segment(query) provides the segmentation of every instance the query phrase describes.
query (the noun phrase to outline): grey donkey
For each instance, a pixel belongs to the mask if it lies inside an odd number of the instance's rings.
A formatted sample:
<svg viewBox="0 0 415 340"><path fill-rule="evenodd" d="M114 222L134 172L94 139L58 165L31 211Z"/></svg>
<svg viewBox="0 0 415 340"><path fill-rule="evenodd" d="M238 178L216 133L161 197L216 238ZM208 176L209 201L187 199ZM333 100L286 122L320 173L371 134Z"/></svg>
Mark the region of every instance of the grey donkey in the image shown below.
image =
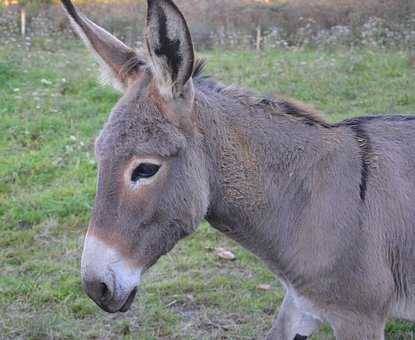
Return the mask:
<svg viewBox="0 0 415 340"><path fill-rule="evenodd" d="M385 322L389 318L415 320L415 127L415 116L375 116L350 119L337 124L330 124L306 107L288 100L262 97L236 87L224 86L202 74L203 63L195 58L191 37L184 17L171 0L148 0L145 52L135 51L81 14L69 0L61 0L70 19L87 46L94 52L106 77L123 95L113 110L96 143L96 156L98 163L98 180L95 204L84 245L81 267L83 285L86 292L103 310L110 312L127 311L133 302L141 275L180 240L193 232L203 220L257 255L281 281L287 293L267 339L306 339L323 323L328 323L339 340L383 339Z"/></svg>

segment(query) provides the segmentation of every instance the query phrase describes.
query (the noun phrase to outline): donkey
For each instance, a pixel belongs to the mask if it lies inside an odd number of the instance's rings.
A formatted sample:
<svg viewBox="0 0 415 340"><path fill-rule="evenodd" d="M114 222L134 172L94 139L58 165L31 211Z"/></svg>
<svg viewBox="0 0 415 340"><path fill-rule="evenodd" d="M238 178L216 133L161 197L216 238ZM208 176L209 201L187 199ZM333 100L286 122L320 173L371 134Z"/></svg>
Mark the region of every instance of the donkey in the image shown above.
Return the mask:
<svg viewBox="0 0 415 340"><path fill-rule="evenodd" d="M242 89L222 85L202 73L204 63L195 58L190 32L183 16L172 0L148 0L145 52L135 51L81 14L69 0L61 1L78 33L97 58L108 81L123 93L95 144L99 171L95 205L85 241L81 264L82 280L85 291L101 308L110 313L127 311L133 302L141 275L180 240L194 232L203 219L259 257L281 281L287 293L267 339L306 339L323 323L328 323L339 340L383 339L385 322L390 318L415 319L415 116L374 116L351 119L335 124L328 123L316 113L297 103L282 99L261 97Z"/></svg>

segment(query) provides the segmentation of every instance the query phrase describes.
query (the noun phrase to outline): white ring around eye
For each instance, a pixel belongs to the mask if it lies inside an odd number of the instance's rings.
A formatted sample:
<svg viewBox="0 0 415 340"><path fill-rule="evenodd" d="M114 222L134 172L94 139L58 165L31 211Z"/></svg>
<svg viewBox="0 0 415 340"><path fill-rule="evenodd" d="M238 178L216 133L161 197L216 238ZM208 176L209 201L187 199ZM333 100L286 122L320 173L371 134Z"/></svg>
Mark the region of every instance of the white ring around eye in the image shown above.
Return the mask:
<svg viewBox="0 0 415 340"><path fill-rule="evenodd" d="M157 176L162 168L162 163L160 159L158 158L153 158L147 157L145 158L134 158L127 167L125 173L124 177L128 186L131 190L137 190L140 186L147 185L154 181ZM131 181L131 177L134 170L142 163L150 163L156 165L160 167L159 171L153 176L148 178L143 178L136 182Z"/></svg>

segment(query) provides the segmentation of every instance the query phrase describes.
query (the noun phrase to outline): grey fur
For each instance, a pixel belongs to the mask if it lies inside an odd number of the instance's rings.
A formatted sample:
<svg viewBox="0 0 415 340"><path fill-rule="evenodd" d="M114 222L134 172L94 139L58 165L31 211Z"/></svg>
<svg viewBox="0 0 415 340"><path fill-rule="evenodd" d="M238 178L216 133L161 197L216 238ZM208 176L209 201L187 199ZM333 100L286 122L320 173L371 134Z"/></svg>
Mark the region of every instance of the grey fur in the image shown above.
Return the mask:
<svg viewBox="0 0 415 340"><path fill-rule="evenodd" d="M415 321L415 245L415 117L396 116L359 118L332 125L306 108L286 100L261 98L241 89L219 85L211 78L193 74L191 95L184 99L166 100L160 93L151 70L151 59L115 107L98 140L96 147L99 170L98 190L90 230L112 245L121 249L130 259L148 268L180 240L194 231L203 219L262 259L269 269L279 277L286 290L286 298L267 338L290 340L308 336L323 323L328 323L333 329L337 338L345 340L383 339L385 321L391 317ZM128 194L123 177L130 159L144 156L159 157L165 170L145 193Z"/></svg>

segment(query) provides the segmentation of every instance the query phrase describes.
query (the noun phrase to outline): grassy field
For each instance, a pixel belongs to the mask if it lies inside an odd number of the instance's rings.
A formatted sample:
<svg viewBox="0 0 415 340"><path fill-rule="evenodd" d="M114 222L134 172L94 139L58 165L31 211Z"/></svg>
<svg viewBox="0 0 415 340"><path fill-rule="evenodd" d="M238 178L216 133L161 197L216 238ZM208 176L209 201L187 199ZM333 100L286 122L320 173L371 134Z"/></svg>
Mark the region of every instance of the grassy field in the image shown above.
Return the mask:
<svg viewBox="0 0 415 340"><path fill-rule="evenodd" d="M96 67L86 51L78 45L55 51L45 48L24 52L19 49L0 49L0 339L86 339L195 339L259 339L267 332L283 296L282 287L257 259L206 225L202 225L197 233L177 246L171 254L165 257L146 275L138 299L129 313L121 315L108 315L98 309L81 291L79 268L82 243L94 197L96 166L93 155L93 141L118 97L112 90L98 85L96 81ZM277 92L312 104L332 121L363 114L392 112L415 113L415 74L404 52L357 50L334 52L268 52L260 53L215 51L205 55L209 61L209 72L225 82L238 84L263 92ZM400 322L392 322L387 327L388 338L415 331L415 326ZM216 247L224 247L236 253L236 261L228 262L216 257ZM331 338L331 332L324 327L315 339ZM268 283L272 289L262 290L257 287Z"/></svg>

